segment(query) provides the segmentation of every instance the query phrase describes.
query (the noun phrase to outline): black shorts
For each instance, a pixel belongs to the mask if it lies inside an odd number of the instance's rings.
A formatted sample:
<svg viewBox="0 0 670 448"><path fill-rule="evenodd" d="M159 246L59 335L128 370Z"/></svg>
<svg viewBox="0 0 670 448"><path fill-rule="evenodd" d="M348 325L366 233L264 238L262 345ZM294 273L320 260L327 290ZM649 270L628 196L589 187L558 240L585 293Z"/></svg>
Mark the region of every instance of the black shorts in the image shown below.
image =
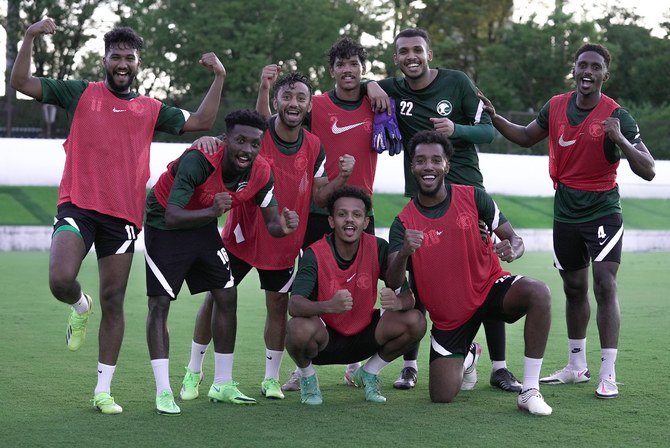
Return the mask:
<svg viewBox="0 0 670 448"><path fill-rule="evenodd" d="M260 280L261 290L283 293L287 293L291 291L292 284L295 278L296 271L295 267L285 269L275 270L256 269ZM231 272L235 286L239 285L244 278L249 273L253 266L229 252Z"/></svg>
<svg viewBox="0 0 670 448"><path fill-rule="evenodd" d="M124 219L100 213L93 210L80 208L69 202L58 205L57 214L54 221L52 238L55 234L64 231L71 231L81 236L85 245L86 254L95 243L96 254L98 259L112 255L130 253L134 253L134 243L137 238L138 229L135 225Z"/></svg>
<svg viewBox="0 0 670 448"><path fill-rule="evenodd" d="M302 247L303 250L315 242L319 240L325 235L332 233L332 229L330 226L328 219L328 215L326 215L315 213L310 213L308 219L306 231ZM370 216L369 224L364 230L367 234L375 235L374 216Z"/></svg>
<svg viewBox="0 0 670 448"><path fill-rule="evenodd" d="M483 321L489 320L511 322L508 317L503 313L503 299L514 282L524 277L521 276L511 275L501 277L495 282L482 305L468 321L459 327L452 330L441 330L434 327L431 328L431 339L430 362L438 358L467 355L470 347Z"/></svg>
<svg viewBox="0 0 670 448"><path fill-rule="evenodd" d="M572 271L579 270L589 266L590 259L594 262L607 261L621 263L622 242L624 230L622 216L619 212L589 222L573 224L554 221L553 237L554 255L554 264L559 270Z"/></svg>
<svg viewBox="0 0 670 448"><path fill-rule="evenodd" d="M144 230L147 296L168 296L175 300L185 279L191 294L195 294L234 286L230 274L230 264L215 220L205 226L194 229L172 230L162 230L146 225Z"/></svg>
<svg viewBox="0 0 670 448"><path fill-rule="evenodd" d="M328 344L311 362L316 365L347 364L361 361L366 359L378 352L381 346L377 342L375 338L375 331L380 319L381 313L379 309L375 309L371 323L364 329L356 335L348 336L344 336L333 329L327 326L326 327L329 337Z"/></svg>

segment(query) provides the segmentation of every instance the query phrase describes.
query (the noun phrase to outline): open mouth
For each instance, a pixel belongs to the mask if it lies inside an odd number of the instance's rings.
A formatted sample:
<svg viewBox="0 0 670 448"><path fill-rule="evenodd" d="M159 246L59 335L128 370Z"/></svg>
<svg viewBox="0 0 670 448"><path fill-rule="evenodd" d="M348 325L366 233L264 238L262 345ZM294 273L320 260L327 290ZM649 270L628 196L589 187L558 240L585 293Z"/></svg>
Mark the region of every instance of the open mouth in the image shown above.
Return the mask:
<svg viewBox="0 0 670 448"><path fill-rule="evenodd" d="M352 237L355 235L356 231L356 227L352 225L345 225L343 228L343 232L346 236L351 237Z"/></svg>
<svg viewBox="0 0 670 448"><path fill-rule="evenodd" d="M252 160L251 157L245 154L241 154L235 157L238 165L241 167L246 167L250 165Z"/></svg>
<svg viewBox="0 0 670 448"><path fill-rule="evenodd" d="M587 89L591 87L594 83L594 80L590 77L583 77L581 78L581 82L580 84L582 88Z"/></svg>

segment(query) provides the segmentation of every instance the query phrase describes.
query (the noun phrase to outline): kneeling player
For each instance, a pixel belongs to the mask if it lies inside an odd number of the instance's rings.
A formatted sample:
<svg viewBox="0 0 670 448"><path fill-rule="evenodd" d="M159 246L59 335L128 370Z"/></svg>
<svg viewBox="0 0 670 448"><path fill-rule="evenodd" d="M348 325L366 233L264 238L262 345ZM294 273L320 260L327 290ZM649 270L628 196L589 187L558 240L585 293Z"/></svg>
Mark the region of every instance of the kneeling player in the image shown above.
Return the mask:
<svg viewBox="0 0 670 448"><path fill-rule="evenodd" d="M526 315L524 333L525 349L523 386L517 400L518 407L533 414L549 415L552 411L539 392L539 375L550 326L550 291L543 282L519 276L513 276L501 268L499 258L509 263L522 255L524 250L523 242L486 192L469 186L444 183L453 149L447 137L433 131L421 131L410 140L411 169L419 187L418 194L400 213L391 226L388 280L390 287L402 285L409 259L418 291L432 321L429 378L430 397L433 402L451 402L462 387L464 370L463 361L483 320L497 320L511 323ZM490 229L502 240L494 246L486 228ZM480 227L480 222L485 223L487 228Z"/></svg>
<svg viewBox="0 0 670 448"><path fill-rule="evenodd" d="M301 372L301 401L306 404L317 405L323 403L314 365L347 364L371 358L353 374L356 385L364 387L366 400L383 404L387 399L381 395L377 376L383 367L402 354L425 334L426 320L419 311L413 309L414 298L405 280L397 293L388 287L381 290L381 310L375 309L378 279L384 280L387 264L388 242L363 232L369 222L368 214L371 208L370 198L361 189L345 187L333 192L328 201L329 222L334 232L309 246L301 259L289 304L290 320L287 327L286 348Z"/></svg>

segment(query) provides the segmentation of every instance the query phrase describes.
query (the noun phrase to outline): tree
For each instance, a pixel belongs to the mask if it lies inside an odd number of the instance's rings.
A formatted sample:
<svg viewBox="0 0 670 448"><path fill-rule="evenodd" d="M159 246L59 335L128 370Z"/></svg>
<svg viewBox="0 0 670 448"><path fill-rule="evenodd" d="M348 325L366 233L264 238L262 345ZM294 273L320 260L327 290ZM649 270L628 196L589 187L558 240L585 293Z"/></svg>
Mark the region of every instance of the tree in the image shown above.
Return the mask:
<svg viewBox="0 0 670 448"><path fill-rule="evenodd" d="M254 97L262 67L271 63L282 63L285 71L299 70L309 75L317 88L323 89L331 87L325 52L336 39L345 33L355 39L359 38L363 30L378 29L379 25L361 15L356 1L326 0L307 2L300 0L252 0L220 2L216 0L204 0L196 3L188 0L121 1L121 23L134 27L145 38L146 46L143 55L144 66L154 74L151 79L169 78L169 83L158 92L156 83L145 84L145 88L161 95L168 94L178 101L180 96L186 100L190 95L201 96L211 82L196 66L201 53L214 50L228 71L225 90L227 95Z"/></svg>

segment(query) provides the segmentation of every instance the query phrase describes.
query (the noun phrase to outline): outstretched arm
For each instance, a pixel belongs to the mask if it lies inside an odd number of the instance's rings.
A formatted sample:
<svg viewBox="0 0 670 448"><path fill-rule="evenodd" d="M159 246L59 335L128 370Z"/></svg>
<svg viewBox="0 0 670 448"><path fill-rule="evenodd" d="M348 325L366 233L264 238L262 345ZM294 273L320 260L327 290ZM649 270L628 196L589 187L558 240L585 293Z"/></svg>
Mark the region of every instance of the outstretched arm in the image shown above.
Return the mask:
<svg viewBox="0 0 670 448"><path fill-rule="evenodd" d="M35 37L44 34L54 34L56 30L55 22L50 18L46 18L33 24L28 28L24 37L23 42L16 59L13 67L10 80L12 88L39 101L42 99L42 86L39 78L32 76L31 70L32 54L32 49Z"/></svg>
<svg viewBox="0 0 670 448"><path fill-rule="evenodd" d="M204 54L198 62L208 70L214 73L215 77L205 97L196 112L190 115L182 130L184 132L200 131L209 130L214 124L218 111L223 87L226 75L226 70L216 55L212 52Z"/></svg>
<svg viewBox="0 0 670 448"><path fill-rule="evenodd" d="M481 91L478 91L478 96L484 104L484 109L491 117L492 122L495 128L507 139L523 147L529 147L539 142L548 136L548 131L539 126L536 119L526 126L518 125L510 122L500 115L497 115L494 107L489 99L485 97Z"/></svg>

